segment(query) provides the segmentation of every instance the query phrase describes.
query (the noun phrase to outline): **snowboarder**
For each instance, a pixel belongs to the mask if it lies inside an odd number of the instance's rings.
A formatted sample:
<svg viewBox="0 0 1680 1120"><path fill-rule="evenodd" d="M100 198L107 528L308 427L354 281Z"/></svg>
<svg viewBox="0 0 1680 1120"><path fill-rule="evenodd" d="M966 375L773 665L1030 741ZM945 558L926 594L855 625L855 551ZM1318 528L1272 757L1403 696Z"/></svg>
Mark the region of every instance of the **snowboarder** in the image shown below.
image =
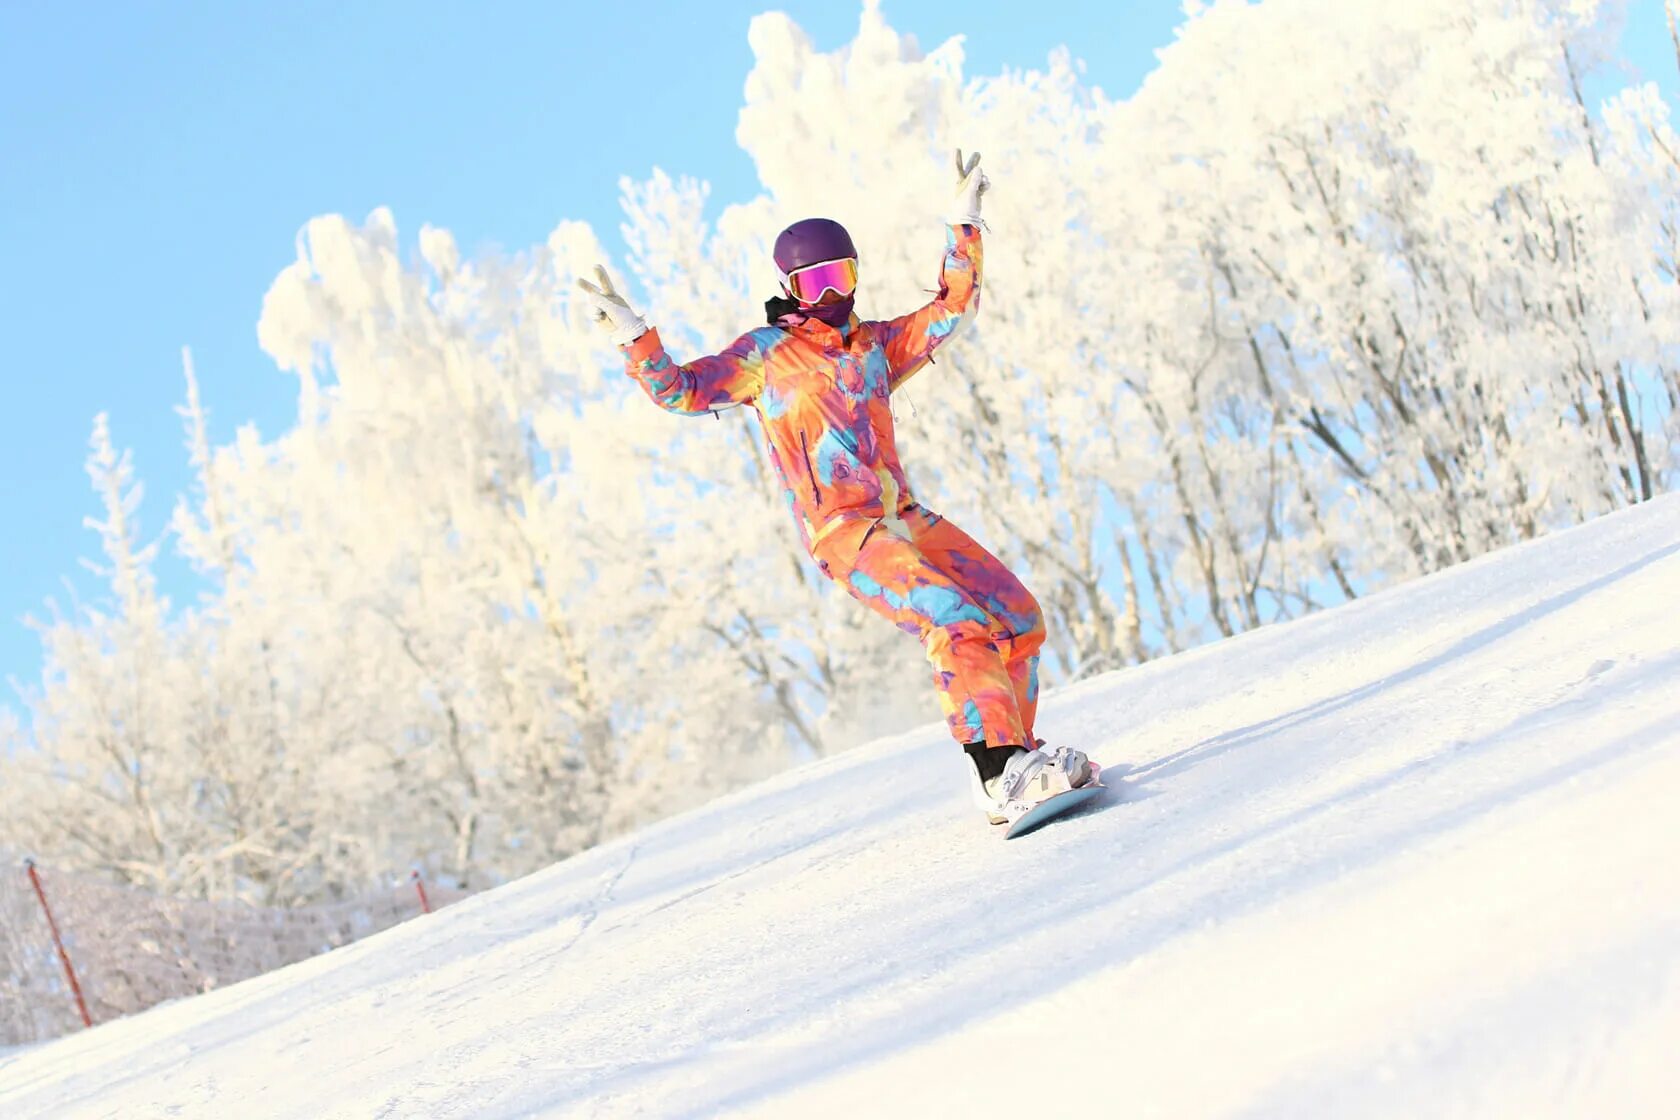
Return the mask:
<svg viewBox="0 0 1680 1120"><path fill-rule="evenodd" d="M860 321L853 309L859 274L858 254L846 229L828 217L799 220L779 234L773 252L783 292L766 303L767 325L749 331L716 355L679 365L598 266L598 284L579 280L599 321L626 355L627 371L662 409L694 416L745 403L754 407L805 547L820 569L868 607L921 638L949 728L971 760L975 800L993 823L1014 822L1040 801L1092 781L1093 769L1084 753L1063 746L1050 752L1034 735L1038 652L1046 636L1039 605L1017 577L961 530L914 500L896 451L889 397L977 312L981 286L980 202L989 184L976 152L967 160L957 151L958 185L937 294L924 308L888 321Z"/></svg>

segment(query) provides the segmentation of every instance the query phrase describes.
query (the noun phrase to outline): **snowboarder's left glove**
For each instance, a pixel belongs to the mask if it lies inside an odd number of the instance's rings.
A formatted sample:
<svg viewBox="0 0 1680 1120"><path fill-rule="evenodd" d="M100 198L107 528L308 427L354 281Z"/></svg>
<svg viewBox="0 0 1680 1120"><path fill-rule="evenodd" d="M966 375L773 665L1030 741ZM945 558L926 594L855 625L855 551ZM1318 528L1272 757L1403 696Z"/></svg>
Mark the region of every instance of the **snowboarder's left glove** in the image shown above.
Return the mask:
<svg viewBox="0 0 1680 1120"><path fill-rule="evenodd" d="M610 332L614 345L628 345L648 330L647 322L634 311L623 296L617 292L604 266L596 265L599 286L582 279L578 281L579 286L586 294L593 308L593 317L598 324Z"/></svg>
<svg viewBox="0 0 1680 1120"><path fill-rule="evenodd" d="M976 152L971 154L965 165L963 153L959 148L956 152L956 165L959 178L956 198L948 219L950 224L979 226L981 222L980 213L981 196L989 186L989 181L984 172L979 169L980 154Z"/></svg>

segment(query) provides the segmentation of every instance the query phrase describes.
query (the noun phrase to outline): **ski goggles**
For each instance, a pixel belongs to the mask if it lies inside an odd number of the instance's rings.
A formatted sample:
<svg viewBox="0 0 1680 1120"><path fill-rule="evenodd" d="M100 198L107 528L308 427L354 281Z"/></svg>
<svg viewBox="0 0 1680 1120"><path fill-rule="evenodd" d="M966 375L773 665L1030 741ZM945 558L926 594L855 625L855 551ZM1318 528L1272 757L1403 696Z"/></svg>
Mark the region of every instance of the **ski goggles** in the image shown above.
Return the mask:
<svg viewBox="0 0 1680 1120"><path fill-rule="evenodd" d="M852 295L856 288L858 279L858 263L856 258L844 258L805 266L782 275L790 293L802 303L816 304L825 292L832 290L842 298Z"/></svg>

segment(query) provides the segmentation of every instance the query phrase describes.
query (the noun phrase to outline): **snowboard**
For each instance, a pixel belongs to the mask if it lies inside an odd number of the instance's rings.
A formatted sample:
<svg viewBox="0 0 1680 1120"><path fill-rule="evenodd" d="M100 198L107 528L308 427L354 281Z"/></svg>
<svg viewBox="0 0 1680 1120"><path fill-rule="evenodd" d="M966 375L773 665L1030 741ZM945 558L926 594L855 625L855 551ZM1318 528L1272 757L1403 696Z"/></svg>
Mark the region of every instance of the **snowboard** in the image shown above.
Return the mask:
<svg viewBox="0 0 1680 1120"><path fill-rule="evenodd" d="M1057 794L1036 805L1008 826L1004 839L1011 839L1031 832L1098 797L1108 789L1101 783L1101 767L1093 760L1091 764L1092 778L1086 785Z"/></svg>

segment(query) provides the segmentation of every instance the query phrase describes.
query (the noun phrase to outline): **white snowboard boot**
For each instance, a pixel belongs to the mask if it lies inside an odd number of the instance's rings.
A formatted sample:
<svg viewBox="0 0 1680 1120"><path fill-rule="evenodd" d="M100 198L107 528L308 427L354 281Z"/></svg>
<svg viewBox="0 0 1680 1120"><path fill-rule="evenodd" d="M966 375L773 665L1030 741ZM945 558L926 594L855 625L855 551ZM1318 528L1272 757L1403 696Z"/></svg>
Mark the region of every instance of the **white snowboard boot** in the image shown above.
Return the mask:
<svg viewBox="0 0 1680 1120"><path fill-rule="evenodd" d="M1011 824L1036 805L1053 796L1084 785L1091 780L1091 766L1086 753L1067 747L1060 747L1048 752L1043 749L1044 743L1040 740L1038 749L1015 748L1001 773L982 783L978 771L971 766L971 789L976 805L985 811L991 824Z"/></svg>

